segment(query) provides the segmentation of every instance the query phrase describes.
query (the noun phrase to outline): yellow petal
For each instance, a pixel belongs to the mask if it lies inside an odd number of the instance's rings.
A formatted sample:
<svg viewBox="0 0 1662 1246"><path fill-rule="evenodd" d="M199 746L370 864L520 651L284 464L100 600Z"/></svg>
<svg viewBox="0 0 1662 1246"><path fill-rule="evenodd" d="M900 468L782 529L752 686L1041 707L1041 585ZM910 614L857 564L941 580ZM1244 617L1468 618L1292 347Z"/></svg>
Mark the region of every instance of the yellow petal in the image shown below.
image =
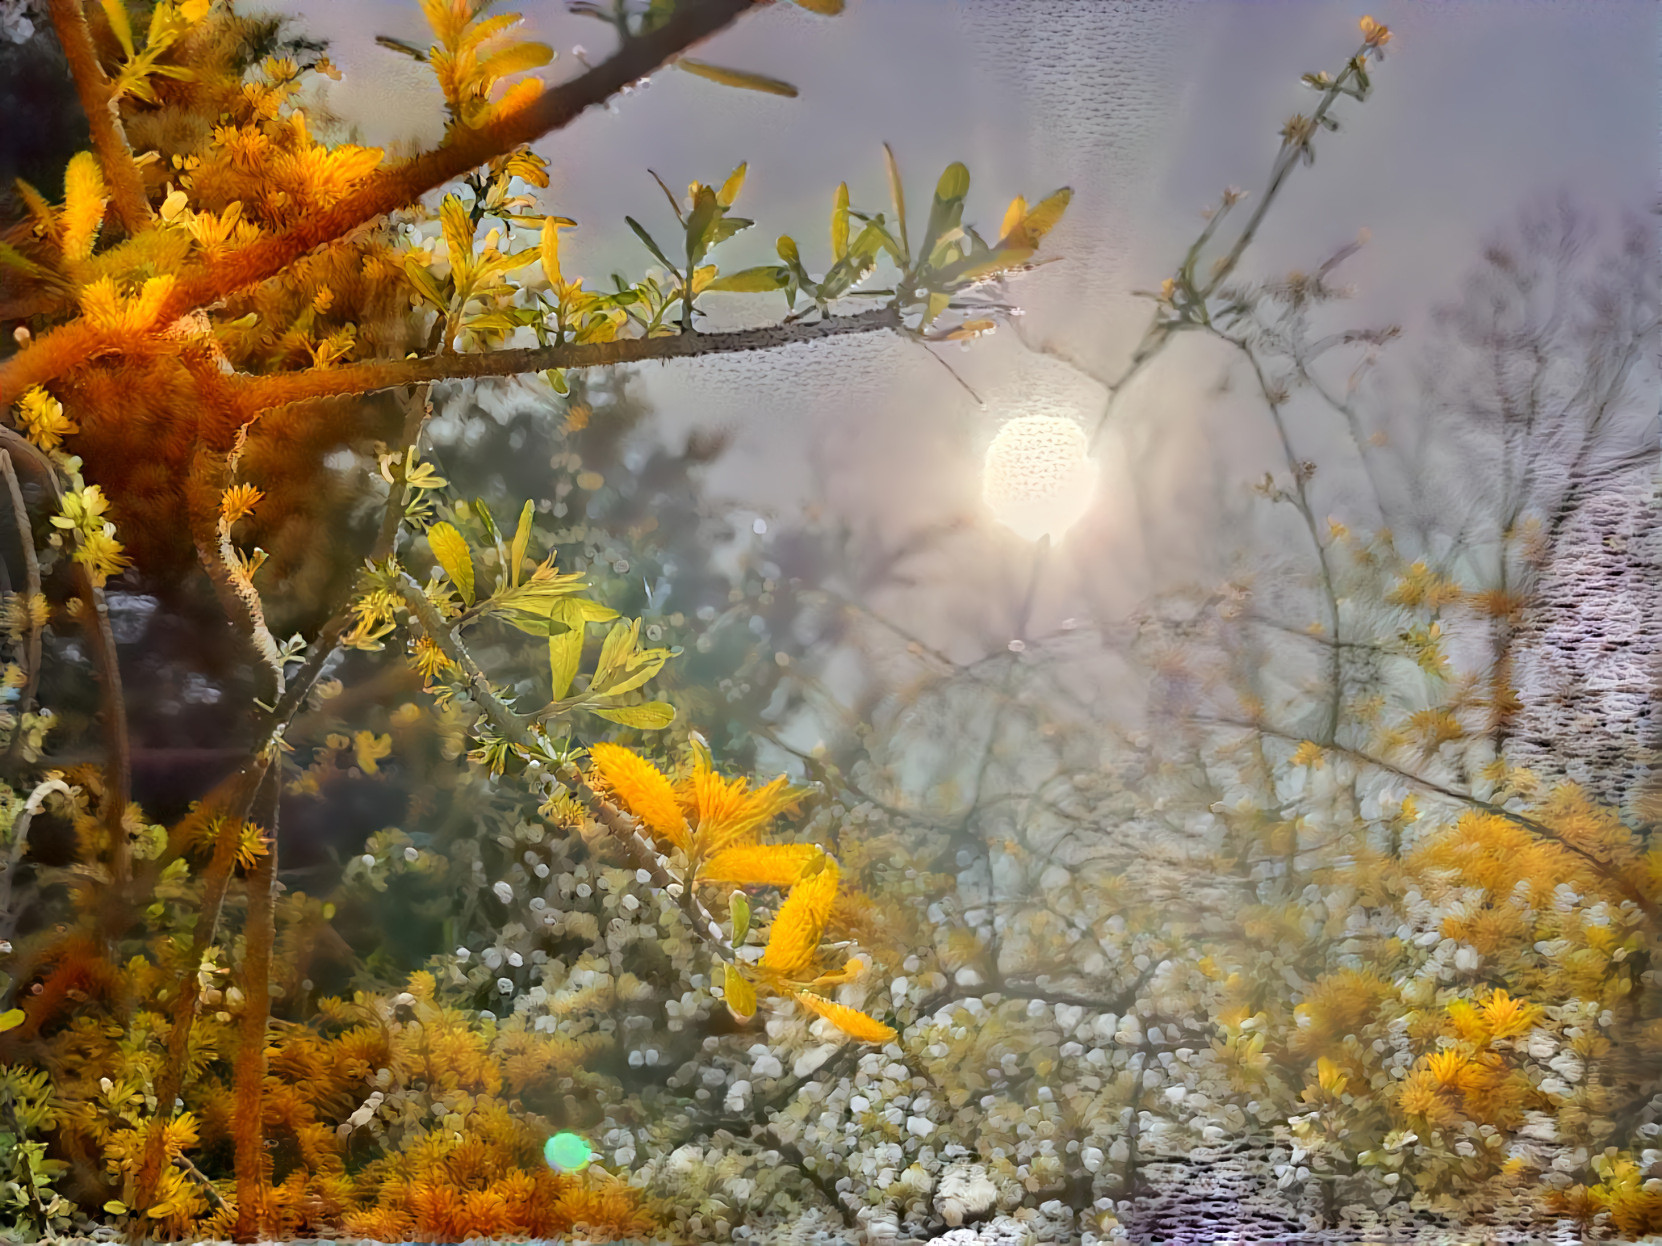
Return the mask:
<svg viewBox="0 0 1662 1246"><path fill-rule="evenodd" d="M608 743L599 743L589 750L594 768L619 801L662 841L686 851L690 844L690 835L669 781L649 762L623 747Z"/></svg>
<svg viewBox="0 0 1662 1246"><path fill-rule="evenodd" d="M808 969L814 958L836 897L838 881L838 870L835 862L827 857L822 869L795 884L776 915L760 965L762 971L787 979Z"/></svg>
<svg viewBox="0 0 1662 1246"><path fill-rule="evenodd" d="M816 844L776 844L772 845L741 845L718 852L709 859L698 873L701 881L713 883L730 883L742 885L787 887L799 881L808 866L824 854Z"/></svg>
<svg viewBox="0 0 1662 1246"><path fill-rule="evenodd" d="M896 1037L896 1030L860 1011L831 1001L807 992L800 992L796 997L803 1007L816 1014L827 1019L850 1036L861 1041L871 1043L884 1043Z"/></svg>

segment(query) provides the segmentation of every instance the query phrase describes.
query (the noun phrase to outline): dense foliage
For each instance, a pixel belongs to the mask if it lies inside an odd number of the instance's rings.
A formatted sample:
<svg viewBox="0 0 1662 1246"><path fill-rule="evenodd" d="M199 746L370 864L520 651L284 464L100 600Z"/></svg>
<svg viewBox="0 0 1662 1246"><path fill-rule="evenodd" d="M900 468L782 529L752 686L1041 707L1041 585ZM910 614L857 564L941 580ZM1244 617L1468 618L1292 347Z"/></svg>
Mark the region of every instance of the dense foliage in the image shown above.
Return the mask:
<svg viewBox="0 0 1662 1246"><path fill-rule="evenodd" d="M934 651L865 605L897 557L817 519L750 533L701 486L720 440L697 437L679 454L631 437L651 420L616 365L880 331L959 341L990 330L1070 196L1014 201L992 243L961 220L970 175L950 165L919 222L886 148L891 203L864 213L836 188L823 274L784 236L774 264L724 273L710 253L737 232L745 169L667 196L676 234L626 220L656 267L596 288L565 272L534 139L667 61L724 86L788 93L787 83L681 55L748 7L742 0L573 6L616 27L616 56L553 89L524 76L553 56L474 0L424 0L432 45L387 44L432 66L450 111L445 143L405 162L331 138L304 102L324 49L209 0L151 6L52 0L51 19L92 125L57 194L21 185L22 218L0 237L0 318L22 326L0 372L7 537L0 828L0 1200L21 1239L107 1224L170 1239L353 1234L387 1241L560 1236L781 1240L828 1225L881 1241L1003 1214L1045 1241L1135 1239L1157 1162L1246 1142L1264 1159L1268 1193L1317 1224L1567 1216L1634 1234L1662 1230L1662 1014L1654 996L1662 875L1641 793L1613 808L1517 764L1515 661L1536 587L1599 478L1538 468L1622 451L1621 399L1658 311L1642 230L1588 270L1566 244L1551 277L1583 304L1581 373L1543 385L1527 366L1575 367L1555 319L1532 328L1529 258L1497 250L1452 321L1478 387L1494 350L1516 351L1490 421L1446 380L1447 444L1398 453L1401 429L1368 421L1366 374L1392 330L1328 330L1338 254L1310 272L1248 283L1236 271L1280 189L1346 101L1362 102L1391 33L1370 18L1340 71L1306 76L1319 105L1285 124L1266 190L1241 221L1231 189L1168 280L1100 419L1179 334L1206 338L1245 370L1287 454L1255 503L1306 542L1308 559L1232 565L1211 588L1161 596L1127 625L1099 618L1032 635L1030 589L1008 645L969 665ZM1371 502L1352 515L1292 444L1290 411L1307 400L1338 421ZM850 707L816 750L797 752L780 725L805 712L832 724L831 663L847 653L910 677ZM783 295L786 317L758 331L701 333L703 306L729 292ZM1103 709L1127 685L1147 699L1134 727ZM1333 385L1328 357L1362 350L1348 385ZM1505 467L1492 491L1465 483L1490 454ZM784 756L795 776L751 777Z"/></svg>

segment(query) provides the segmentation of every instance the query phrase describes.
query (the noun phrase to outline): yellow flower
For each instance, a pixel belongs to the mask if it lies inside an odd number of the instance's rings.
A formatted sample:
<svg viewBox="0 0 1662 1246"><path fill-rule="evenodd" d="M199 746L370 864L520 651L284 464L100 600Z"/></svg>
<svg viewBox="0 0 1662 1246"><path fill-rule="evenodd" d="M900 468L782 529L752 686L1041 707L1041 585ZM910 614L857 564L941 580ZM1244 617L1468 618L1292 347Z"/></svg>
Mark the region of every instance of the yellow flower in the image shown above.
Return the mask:
<svg viewBox="0 0 1662 1246"><path fill-rule="evenodd" d="M1390 29L1369 16L1365 15L1360 20L1359 24L1366 46L1377 49L1382 47L1389 42L1392 36Z"/></svg>
<svg viewBox="0 0 1662 1246"><path fill-rule="evenodd" d="M1459 1090L1463 1082L1470 1062L1468 1057L1459 1051L1451 1049L1444 1049L1425 1057L1424 1068L1440 1085Z"/></svg>
<svg viewBox="0 0 1662 1246"><path fill-rule="evenodd" d="M623 747L608 743L599 743L590 748L591 763L598 776L621 804L641 821L660 841L686 852L691 852L692 839L671 785L666 777L651 763Z"/></svg>
<svg viewBox="0 0 1662 1246"><path fill-rule="evenodd" d="M1301 743L1295 751L1291 759L1291 764L1297 766L1308 767L1312 769L1321 769L1324 763L1324 755L1321 746L1312 741L1305 740Z"/></svg>
<svg viewBox="0 0 1662 1246"><path fill-rule="evenodd" d="M113 537L113 526L107 524L105 530L82 536L79 547L74 555L74 560L86 567L96 587L103 587L110 576L116 575L131 565L129 559L125 556L123 546Z"/></svg>
<svg viewBox="0 0 1662 1246"><path fill-rule="evenodd" d="M222 495L220 507L223 520L228 524L234 524L252 512L255 507L263 498L263 492L254 486L246 483L235 485L225 490Z"/></svg>
<svg viewBox="0 0 1662 1246"><path fill-rule="evenodd" d="M60 444L64 436L78 432L79 428L65 413L62 404L42 387L35 386L26 391L19 402L19 421L26 436L42 450L52 450Z"/></svg>
<svg viewBox="0 0 1662 1246"><path fill-rule="evenodd" d="M452 665L437 643L431 637L423 635L417 639L414 645L413 662L416 668L426 681L430 682Z"/></svg>
<svg viewBox="0 0 1662 1246"><path fill-rule="evenodd" d="M1534 1025L1540 1014L1540 1009L1522 998L1514 999L1503 988L1497 988L1488 1000L1480 1007L1492 1038L1509 1037L1527 1032Z"/></svg>

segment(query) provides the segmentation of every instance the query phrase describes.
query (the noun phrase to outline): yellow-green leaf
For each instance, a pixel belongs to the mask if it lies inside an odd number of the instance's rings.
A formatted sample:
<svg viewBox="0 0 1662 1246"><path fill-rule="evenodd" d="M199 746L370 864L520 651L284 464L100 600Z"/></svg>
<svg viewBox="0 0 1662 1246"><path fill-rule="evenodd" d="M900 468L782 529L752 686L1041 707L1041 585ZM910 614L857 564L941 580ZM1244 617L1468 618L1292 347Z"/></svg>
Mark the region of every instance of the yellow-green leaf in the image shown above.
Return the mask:
<svg viewBox="0 0 1662 1246"><path fill-rule="evenodd" d="M457 195L446 195L441 204L440 215L443 235L446 243L450 263L458 284L471 267L474 231L473 223L466 208Z"/></svg>
<svg viewBox="0 0 1662 1246"><path fill-rule="evenodd" d="M849 195L847 182L839 184L834 196L833 210L830 224L833 258L840 261L847 254L849 234Z"/></svg>
<svg viewBox="0 0 1662 1246"><path fill-rule="evenodd" d="M1036 245L1059 221L1071 201L1072 188L1062 188L1047 196L1025 214L1023 225L1029 236L1031 245Z"/></svg>
<svg viewBox="0 0 1662 1246"><path fill-rule="evenodd" d="M755 990L752 984L747 981L735 965L728 963L724 965L724 992L726 1005L736 1020L745 1021L754 1016L757 1006Z"/></svg>
<svg viewBox="0 0 1662 1246"><path fill-rule="evenodd" d="M418 294L428 303L436 309L443 310L448 306L448 301L437 281L417 255L410 254L404 257L404 267L407 278Z"/></svg>
<svg viewBox="0 0 1662 1246"><path fill-rule="evenodd" d="M126 1215L129 1209L125 1203L116 1199L107 1200L102 1206L103 1210L114 1215Z"/></svg>
<svg viewBox="0 0 1662 1246"><path fill-rule="evenodd" d="M742 945L748 932L751 918L751 907L748 898L743 891L735 890L730 897L730 914L732 934L732 942L735 948Z"/></svg>
<svg viewBox="0 0 1662 1246"><path fill-rule="evenodd" d="M545 274L551 285L558 289L564 282L558 254L558 228L567 227L575 223L563 218L551 216L544 219L540 241L540 255Z"/></svg>
<svg viewBox="0 0 1662 1246"><path fill-rule="evenodd" d="M473 606L475 599L474 570L470 551L465 540L457 529L448 522L439 522L428 529L427 536L431 550L448 577L458 590L467 606Z"/></svg>
<svg viewBox="0 0 1662 1246"><path fill-rule="evenodd" d="M789 270L779 265L752 267L718 277L703 287L711 291L757 293L783 289L789 281Z"/></svg>
<svg viewBox="0 0 1662 1246"><path fill-rule="evenodd" d="M841 14L844 10L846 0L792 0L796 5L808 11L827 16L833 16Z"/></svg>
<svg viewBox="0 0 1662 1246"><path fill-rule="evenodd" d="M632 706L621 706L593 710L598 716L625 726L642 730L660 730L668 727L674 720L676 712L673 706L665 702L655 701Z"/></svg>
<svg viewBox="0 0 1662 1246"><path fill-rule="evenodd" d="M521 565L526 555L529 543L535 506L533 501L528 499L523 507L511 545L510 554L510 582L513 587L518 587L521 579Z"/></svg>
<svg viewBox="0 0 1662 1246"><path fill-rule="evenodd" d="M723 207L729 207L734 203L744 184L747 173L747 161L737 166L725 181L716 196L718 204Z"/></svg>
<svg viewBox="0 0 1662 1246"><path fill-rule="evenodd" d="M579 667L585 637L585 621L580 611L573 608L568 598L557 602L552 613L555 621L566 624L567 630L549 636L549 653L552 682L552 698L557 701L567 696Z"/></svg>
<svg viewBox="0 0 1662 1246"><path fill-rule="evenodd" d="M479 64L477 72L480 80L487 86L504 77L548 65L553 58L553 49L545 43L535 42L515 43L492 55Z"/></svg>
<svg viewBox="0 0 1662 1246"><path fill-rule="evenodd" d="M0 1033L19 1027L26 1019L26 1013L21 1008L13 1008L4 1013L0 1013Z"/></svg>
<svg viewBox="0 0 1662 1246"><path fill-rule="evenodd" d="M689 58L684 57L674 62L678 67L695 75L723 85L791 98L795 98L799 93L796 87L784 81L756 73L717 66Z"/></svg>
<svg viewBox="0 0 1662 1246"><path fill-rule="evenodd" d="M887 176L895 214L895 221L897 233L903 255L902 263L907 262L909 257L909 243L907 235L906 214L903 185L897 161L890 147L886 142L883 146Z"/></svg>

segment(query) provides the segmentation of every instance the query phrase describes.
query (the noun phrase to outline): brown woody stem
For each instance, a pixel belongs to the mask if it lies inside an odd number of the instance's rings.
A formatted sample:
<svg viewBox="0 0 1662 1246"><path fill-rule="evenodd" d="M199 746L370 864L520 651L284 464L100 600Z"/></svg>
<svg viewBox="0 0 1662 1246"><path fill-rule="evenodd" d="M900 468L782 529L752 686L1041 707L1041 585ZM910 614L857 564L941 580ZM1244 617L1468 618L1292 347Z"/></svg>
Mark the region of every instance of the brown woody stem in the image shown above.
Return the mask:
<svg viewBox="0 0 1662 1246"><path fill-rule="evenodd" d="M119 118L117 97L112 84L100 65L80 0L49 0L49 10L89 123L90 136L103 168L115 210L127 235L132 236L151 226L154 218L137 165Z"/></svg>
<svg viewBox="0 0 1662 1246"><path fill-rule="evenodd" d="M552 369L583 369L646 361L776 349L791 344L839 336L901 329L901 318L893 308L880 308L856 314L721 333L683 333L660 337L618 339L614 341L492 351L473 354L444 354L405 360L376 360L286 374L235 378L238 402L246 416L289 403L370 392L419 383L517 375Z"/></svg>

